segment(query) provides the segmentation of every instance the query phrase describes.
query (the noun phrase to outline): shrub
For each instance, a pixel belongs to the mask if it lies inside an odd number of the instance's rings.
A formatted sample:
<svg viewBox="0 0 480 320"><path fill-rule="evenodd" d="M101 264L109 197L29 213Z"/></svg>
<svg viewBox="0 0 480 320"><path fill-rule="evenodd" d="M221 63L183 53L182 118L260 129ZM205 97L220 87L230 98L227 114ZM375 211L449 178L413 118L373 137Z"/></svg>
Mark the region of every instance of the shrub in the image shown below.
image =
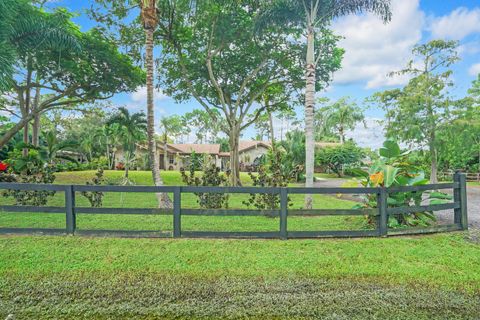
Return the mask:
<svg viewBox="0 0 480 320"><path fill-rule="evenodd" d="M191 186L228 186L228 176L222 174L220 169L214 164L209 161L205 161L203 167L203 175L199 177L196 174L196 166L193 162L190 165L189 171L188 175L183 167L180 170L183 182ZM220 193L194 193L197 197L197 202L201 208L215 209L224 208L228 208L228 203L229 195Z"/></svg>
<svg viewBox="0 0 480 320"><path fill-rule="evenodd" d="M265 159L265 163L259 166L258 170L258 174L254 174L250 170L249 175L253 182L253 185L259 187L287 187L289 182L297 177L298 173L303 170L303 166L297 166L293 171L287 171L282 165L284 162L284 154L277 149L270 151ZM280 208L280 196L277 194L250 194L249 200L242 203L248 206L252 205L258 209L263 210L272 210ZM293 206L293 203L289 197L288 202L289 206Z"/></svg>
<svg viewBox="0 0 480 320"><path fill-rule="evenodd" d="M103 203L104 192L88 192L84 191L80 193L89 201L91 207L101 207ZM103 168L100 167L97 171L93 179L85 184L90 185L101 185L104 181L104 172Z"/></svg>

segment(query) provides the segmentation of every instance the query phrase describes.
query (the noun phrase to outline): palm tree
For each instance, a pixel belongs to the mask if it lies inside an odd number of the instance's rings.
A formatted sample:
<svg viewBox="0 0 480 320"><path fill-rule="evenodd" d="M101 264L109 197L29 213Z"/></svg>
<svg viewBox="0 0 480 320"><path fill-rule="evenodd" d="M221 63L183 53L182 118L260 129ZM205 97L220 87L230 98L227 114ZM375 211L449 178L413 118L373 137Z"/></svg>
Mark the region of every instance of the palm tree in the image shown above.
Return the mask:
<svg viewBox="0 0 480 320"><path fill-rule="evenodd" d="M119 108L119 112L110 118L107 124L117 124L121 130L121 135L123 139L123 144L125 159L125 179L128 183L128 178L130 163L133 158L135 151L136 147L136 143L142 141L144 138L144 133L147 129L147 122L145 118L145 114L142 112L131 114L125 107Z"/></svg>
<svg viewBox="0 0 480 320"><path fill-rule="evenodd" d="M321 108L315 116L316 120L324 120L327 132L331 132L333 128L338 137L342 145L345 141L345 131L354 129L356 124L360 122L364 122L365 119L363 110L356 103L349 100L349 97L342 97L336 101Z"/></svg>
<svg viewBox="0 0 480 320"><path fill-rule="evenodd" d="M304 28L307 46L305 65L305 78L306 82L305 91L305 136L306 140L305 147L306 163L305 161L306 181L306 187L313 187L314 159L314 121L316 73L317 62L322 55L315 53L315 37L319 30L337 17L364 12L372 12L380 16L384 22L388 22L391 18L390 5L390 0L271 0L269 7L265 12L261 20L286 26L290 25ZM311 195L305 195L305 208L309 209L312 208L312 199Z"/></svg>
<svg viewBox="0 0 480 320"><path fill-rule="evenodd" d="M141 18L145 34L145 62L147 73L146 83L147 91L147 131L148 149L154 185L159 186L164 185L160 175L159 160L156 153L155 130L154 107L154 90L153 77L154 63L153 58L154 32L158 25L158 21L156 0L140 0ZM158 193L157 198L159 203L159 207L166 208L174 207L167 193Z"/></svg>

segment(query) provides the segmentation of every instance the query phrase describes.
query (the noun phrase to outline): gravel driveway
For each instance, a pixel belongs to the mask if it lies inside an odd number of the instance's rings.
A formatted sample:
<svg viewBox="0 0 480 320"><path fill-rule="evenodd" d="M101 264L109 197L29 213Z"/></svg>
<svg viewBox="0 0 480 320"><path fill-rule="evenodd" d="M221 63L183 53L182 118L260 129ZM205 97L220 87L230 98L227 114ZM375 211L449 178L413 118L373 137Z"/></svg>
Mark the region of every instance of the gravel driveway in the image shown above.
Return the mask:
<svg viewBox="0 0 480 320"><path fill-rule="evenodd" d="M480 229L480 186L467 186L467 202L469 226L476 229ZM315 187L341 187L343 183L347 182L349 179L333 179L317 180L314 184ZM439 219L447 222L452 224L453 217L453 213L449 210L437 212ZM342 195L341 198L355 201L359 201L358 197L355 197L355 195Z"/></svg>

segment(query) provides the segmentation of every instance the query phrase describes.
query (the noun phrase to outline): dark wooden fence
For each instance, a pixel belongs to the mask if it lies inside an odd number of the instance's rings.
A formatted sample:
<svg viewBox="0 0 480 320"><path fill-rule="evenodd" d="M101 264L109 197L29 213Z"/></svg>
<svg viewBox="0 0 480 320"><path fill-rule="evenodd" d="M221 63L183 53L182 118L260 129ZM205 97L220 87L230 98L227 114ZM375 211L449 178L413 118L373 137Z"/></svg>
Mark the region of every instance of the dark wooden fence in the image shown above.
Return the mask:
<svg viewBox="0 0 480 320"><path fill-rule="evenodd" d="M124 236L187 237L234 237L279 238L352 237L384 236L403 234L412 234L464 230L468 228L467 213L466 180L464 174L455 173L454 182L450 183L384 188L281 188L235 187L156 186L98 186L76 185L55 185L0 183L0 190L45 190L65 193L65 207L0 205L0 212L34 212L66 214L66 229L15 228L0 228L0 233L88 234L86 235L109 234ZM173 220L173 232L132 231L118 230L79 230L76 226L76 217L80 214L110 214L119 215L123 214L142 215L171 215ZM276 210L224 209L192 209L182 208L182 197L183 193L222 193L273 194L280 195L280 208ZM91 192L156 193L173 193L173 209L139 208L96 208L75 206L75 193L84 191ZM182 216L263 216L265 215L279 217L279 226L278 231L268 232L240 232L182 231ZM288 196L294 194L377 194L377 208L371 209L304 209L294 210L288 209ZM372 230L288 231L288 216L322 216L369 215L377 218L377 228ZM453 208L453 223L423 228L389 229L387 224L389 215L396 214L429 211L447 210ZM414 192L449 189L453 190L453 202L449 203L415 206L389 207L387 203L388 194L403 192Z"/></svg>

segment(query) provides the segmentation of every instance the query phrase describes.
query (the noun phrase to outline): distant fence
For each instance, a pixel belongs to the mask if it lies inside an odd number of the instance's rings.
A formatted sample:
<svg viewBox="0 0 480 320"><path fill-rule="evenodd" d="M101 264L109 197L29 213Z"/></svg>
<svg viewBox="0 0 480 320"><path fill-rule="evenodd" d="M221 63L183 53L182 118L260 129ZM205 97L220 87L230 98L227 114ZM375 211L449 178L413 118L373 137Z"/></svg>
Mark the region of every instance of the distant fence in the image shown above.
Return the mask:
<svg viewBox="0 0 480 320"><path fill-rule="evenodd" d="M65 192L65 207L39 206L0 205L0 212L35 212L65 214L65 229L26 228L0 228L0 233L7 234L25 233L99 235L110 235L144 237L203 237L226 238L232 237L251 238L278 238L282 239L295 238L339 237L368 237L407 234L416 234L462 230L468 229L467 212L466 179L464 174L455 173L453 183L449 183L381 188L313 188L233 187L177 186L103 186L77 185L57 185L0 183L0 190L29 190ZM134 231L116 230L77 230L76 219L79 214L94 214L171 215L173 220L173 232ZM280 208L276 210L224 209L198 209L182 208L182 197L183 193L235 193L258 194L275 194L280 196ZM173 193L173 209L147 208L97 208L76 206L75 201L76 192L93 192L154 193ZM187 231L182 231L182 216L264 216L266 215L279 217L278 231L267 232ZM377 194L377 208L367 209L288 209L288 196L293 194ZM299 231L288 231L288 218L294 216L358 216L369 215L377 218L376 229L366 230ZM453 223L422 228L388 229L388 216L395 214L430 211L437 211L453 209ZM389 207L387 200L389 194L401 192L415 192L450 188L453 192L453 203L397 207Z"/></svg>

